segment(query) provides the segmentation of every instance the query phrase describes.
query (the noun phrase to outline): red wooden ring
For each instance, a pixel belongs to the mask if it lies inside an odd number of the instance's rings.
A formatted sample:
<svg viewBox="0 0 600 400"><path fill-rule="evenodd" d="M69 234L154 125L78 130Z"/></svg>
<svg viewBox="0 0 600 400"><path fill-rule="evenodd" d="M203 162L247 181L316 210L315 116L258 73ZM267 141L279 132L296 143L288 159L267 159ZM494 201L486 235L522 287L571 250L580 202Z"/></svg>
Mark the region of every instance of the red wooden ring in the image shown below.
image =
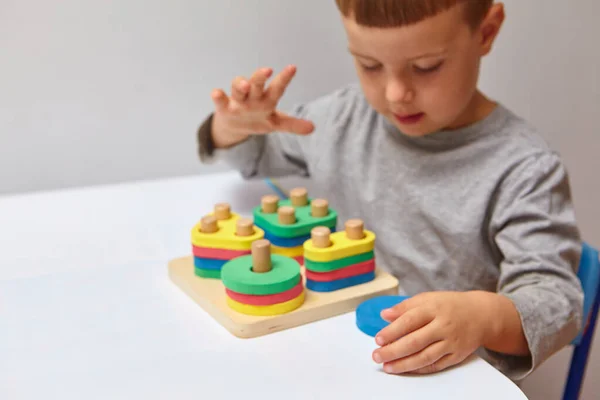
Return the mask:
<svg viewBox="0 0 600 400"><path fill-rule="evenodd" d="M200 247L192 245L193 255L197 257L204 258L224 260L230 260L240 256L251 254L251 250L232 250Z"/></svg>
<svg viewBox="0 0 600 400"><path fill-rule="evenodd" d="M342 279L364 274L371 272L375 270L375 259L370 260L347 267L333 271L329 272L317 272L306 270L306 278L313 281L324 282L330 282L335 280Z"/></svg>
<svg viewBox="0 0 600 400"><path fill-rule="evenodd" d="M284 292L273 295L248 295L235 292L227 288L225 288L227 296L236 301L244 304L261 306L270 305L286 302L296 298L303 292L304 288L302 279L296 286L291 289Z"/></svg>

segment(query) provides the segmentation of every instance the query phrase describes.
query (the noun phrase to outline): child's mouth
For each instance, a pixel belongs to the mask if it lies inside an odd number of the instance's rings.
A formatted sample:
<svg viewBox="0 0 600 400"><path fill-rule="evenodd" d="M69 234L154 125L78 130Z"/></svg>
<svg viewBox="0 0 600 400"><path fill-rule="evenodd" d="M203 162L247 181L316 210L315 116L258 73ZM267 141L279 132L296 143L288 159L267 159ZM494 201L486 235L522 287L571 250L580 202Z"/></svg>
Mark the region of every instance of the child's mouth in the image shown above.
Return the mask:
<svg viewBox="0 0 600 400"><path fill-rule="evenodd" d="M406 115L402 116L395 114L394 115L397 120L398 121L403 124L414 124L418 122L423 118L425 114L423 113L416 113L418 114Z"/></svg>

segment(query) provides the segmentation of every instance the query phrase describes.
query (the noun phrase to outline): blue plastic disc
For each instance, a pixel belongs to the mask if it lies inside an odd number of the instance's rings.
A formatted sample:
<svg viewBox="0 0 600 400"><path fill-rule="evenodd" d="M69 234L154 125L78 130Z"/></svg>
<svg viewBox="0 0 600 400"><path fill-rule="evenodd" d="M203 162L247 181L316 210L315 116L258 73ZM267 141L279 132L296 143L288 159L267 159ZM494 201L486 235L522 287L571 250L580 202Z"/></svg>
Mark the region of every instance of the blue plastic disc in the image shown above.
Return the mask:
<svg viewBox="0 0 600 400"><path fill-rule="evenodd" d="M380 296L367 300L359 305L356 310L356 325L362 332L374 338L378 332L389 324L389 323L381 318L380 313L385 309L390 308L408 298L408 296L399 296Z"/></svg>

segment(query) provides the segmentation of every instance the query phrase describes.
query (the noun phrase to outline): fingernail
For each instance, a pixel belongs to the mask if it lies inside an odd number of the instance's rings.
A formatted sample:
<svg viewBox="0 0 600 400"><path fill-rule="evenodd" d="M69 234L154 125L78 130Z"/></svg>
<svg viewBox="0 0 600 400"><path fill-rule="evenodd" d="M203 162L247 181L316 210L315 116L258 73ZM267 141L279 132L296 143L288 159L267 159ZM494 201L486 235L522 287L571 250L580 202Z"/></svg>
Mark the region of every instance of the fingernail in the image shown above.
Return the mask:
<svg viewBox="0 0 600 400"><path fill-rule="evenodd" d="M381 346L382 345L384 344L384 341L382 337L381 336L377 336L376 339L376 343Z"/></svg>
<svg viewBox="0 0 600 400"><path fill-rule="evenodd" d="M384 371L388 373L392 373L393 372L392 369L391 365L387 364L389 365L384 365Z"/></svg>
<svg viewBox="0 0 600 400"><path fill-rule="evenodd" d="M380 363L382 362L381 356L377 353L375 353L373 357L374 361L379 364Z"/></svg>

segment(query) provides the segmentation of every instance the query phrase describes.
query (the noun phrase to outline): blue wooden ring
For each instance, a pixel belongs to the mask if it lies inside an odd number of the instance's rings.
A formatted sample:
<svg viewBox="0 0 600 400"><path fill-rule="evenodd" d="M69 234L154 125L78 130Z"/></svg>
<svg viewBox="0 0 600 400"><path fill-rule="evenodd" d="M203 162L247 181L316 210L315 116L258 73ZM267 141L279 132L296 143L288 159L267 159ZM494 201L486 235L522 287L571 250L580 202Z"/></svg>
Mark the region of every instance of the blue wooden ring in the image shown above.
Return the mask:
<svg viewBox="0 0 600 400"><path fill-rule="evenodd" d="M318 292L330 292L361 284L366 283L375 279L375 271L368 273L354 276L347 278L340 279L327 282L323 282L315 281L308 279L306 281L306 288L313 291Z"/></svg>
<svg viewBox="0 0 600 400"><path fill-rule="evenodd" d="M356 315L356 324L360 331L374 338L380 330L386 327L389 323L381 318L380 314L384 310L392 307L407 299L409 297L407 296L390 295L392 296L378 296L365 301L358 306L355 313Z"/></svg>
<svg viewBox="0 0 600 400"><path fill-rule="evenodd" d="M210 259L206 258L194 257L194 266L201 269L208 270L221 270L222 266L230 260Z"/></svg>

